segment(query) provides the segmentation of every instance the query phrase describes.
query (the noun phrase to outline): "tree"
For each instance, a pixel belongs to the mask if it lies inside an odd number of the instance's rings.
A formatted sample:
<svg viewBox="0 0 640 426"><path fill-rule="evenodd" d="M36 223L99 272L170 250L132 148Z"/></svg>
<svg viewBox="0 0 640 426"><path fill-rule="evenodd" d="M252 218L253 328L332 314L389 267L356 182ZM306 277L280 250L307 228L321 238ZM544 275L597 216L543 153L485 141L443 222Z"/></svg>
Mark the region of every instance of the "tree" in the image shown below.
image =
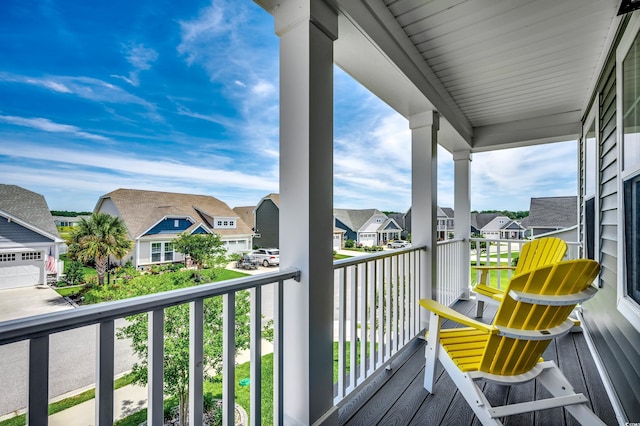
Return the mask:
<svg viewBox="0 0 640 426"><path fill-rule="evenodd" d="M189 391L189 304L183 304L165 309L164 340L164 394L177 396L179 403L179 420L181 426L186 425ZM218 296L204 300L203 359L205 379L220 374L222 366L222 347L223 325L222 298ZM134 382L144 385L148 382L148 323L147 314L140 314L128 318L128 325L118 330L118 338L131 338L133 350L141 361L133 366ZM249 348L250 336L249 295L248 291L236 292L236 311L235 320L236 352ZM156 287L156 292L176 287L172 284L166 288Z"/></svg>
<svg viewBox="0 0 640 426"><path fill-rule="evenodd" d="M205 265L213 267L221 267L227 262L226 254L226 250L219 235L215 234L192 234L182 233L172 240L174 250L190 257L195 264L198 270L202 269Z"/></svg>
<svg viewBox="0 0 640 426"><path fill-rule="evenodd" d="M72 229L69 241L69 257L87 263L94 262L98 277L98 284L102 285L104 281L104 275L108 266L108 260L110 256L121 259L131 251L133 243L127 239L127 229L122 219L102 213L94 213L88 219L82 218L78 225Z"/></svg>

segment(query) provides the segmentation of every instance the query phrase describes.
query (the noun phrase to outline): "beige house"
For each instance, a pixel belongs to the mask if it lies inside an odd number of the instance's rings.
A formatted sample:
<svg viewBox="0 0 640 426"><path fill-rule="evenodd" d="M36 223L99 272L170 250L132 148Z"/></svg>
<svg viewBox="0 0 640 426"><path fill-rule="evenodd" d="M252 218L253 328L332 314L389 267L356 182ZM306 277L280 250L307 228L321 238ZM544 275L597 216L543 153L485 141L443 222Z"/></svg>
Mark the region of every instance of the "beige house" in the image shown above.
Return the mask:
<svg viewBox="0 0 640 426"><path fill-rule="evenodd" d="M181 233L185 232L193 234L206 233L214 233L220 235L229 254L249 250L252 245L252 232L249 226L225 203L211 196L127 189L118 189L100 197L94 212L105 213L122 218L128 229L129 237L135 244L134 249L123 261L131 260L135 267L141 268L149 265L184 261L184 255L174 251L171 240Z"/></svg>

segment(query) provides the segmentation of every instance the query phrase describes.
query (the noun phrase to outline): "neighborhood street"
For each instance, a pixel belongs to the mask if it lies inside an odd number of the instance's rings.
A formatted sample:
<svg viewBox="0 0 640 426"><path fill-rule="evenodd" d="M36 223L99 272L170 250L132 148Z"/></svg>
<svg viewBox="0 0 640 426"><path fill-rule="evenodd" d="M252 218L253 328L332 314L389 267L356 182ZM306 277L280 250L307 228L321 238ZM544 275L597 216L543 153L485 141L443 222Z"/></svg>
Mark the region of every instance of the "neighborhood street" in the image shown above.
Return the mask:
<svg viewBox="0 0 640 426"><path fill-rule="evenodd" d="M54 398L65 393L93 385L95 381L95 371L96 325L53 334L50 340L49 397ZM0 416L26 407L27 394L28 346L27 342L19 342L0 347L0 382L2 386L0 401ZM131 352L129 341L116 339L115 348L115 370L116 374L128 371L137 359ZM124 320L118 320L116 324L116 329L124 324Z"/></svg>

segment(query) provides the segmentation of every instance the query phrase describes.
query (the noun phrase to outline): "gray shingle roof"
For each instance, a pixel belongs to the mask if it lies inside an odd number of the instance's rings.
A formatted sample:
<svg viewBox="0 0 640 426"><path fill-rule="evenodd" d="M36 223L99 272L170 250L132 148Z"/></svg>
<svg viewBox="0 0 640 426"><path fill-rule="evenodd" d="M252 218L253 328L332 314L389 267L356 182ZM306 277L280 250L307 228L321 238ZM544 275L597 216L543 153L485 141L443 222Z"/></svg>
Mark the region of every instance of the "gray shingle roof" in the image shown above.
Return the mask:
<svg viewBox="0 0 640 426"><path fill-rule="evenodd" d="M251 228L255 227L254 218L254 212L255 206L242 206L238 207L234 207L233 210L240 218L242 220Z"/></svg>
<svg viewBox="0 0 640 426"><path fill-rule="evenodd" d="M547 197L531 198L529 216L525 222L528 227L549 227L566 228L576 225L577 221L577 196L567 196L565 197Z"/></svg>
<svg viewBox="0 0 640 426"><path fill-rule="evenodd" d="M60 237L44 196L15 185L10 185L0 184L0 210L49 234L59 239Z"/></svg>
<svg viewBox="0 0 640 426"><path fill-rule="evenodd" d="M383 214L382 212L376 209L363 209L359 210L341 209L334 209L334 216L352 230L357 232L374 214Z"/></svg>
<svg viewBox="0 0 640 426"><path fill-rule="evenodd" d="M471 213L471 223L475 228L479 230L485 227L489 223L496 218L500 214L494 213Z"/></svg>
<svg viewBox="0 0 640 426"><path fill-rule="evenodd" d="M117 189L101 197L95 209L97 212L105 200L110 199L114 204L120 216L127 226L130 238L135 238L141 235L165 216L190 217L196 221L195 226L203 224L211 230L211 225L206 221L202 214L214 217L226 217L230 218L239 217L227 204L211 196L151 191L128 189ZM239 220L235 229L215 229L216 233L222 235L243 235L252 234L252 231L244 221Z"/></svg>

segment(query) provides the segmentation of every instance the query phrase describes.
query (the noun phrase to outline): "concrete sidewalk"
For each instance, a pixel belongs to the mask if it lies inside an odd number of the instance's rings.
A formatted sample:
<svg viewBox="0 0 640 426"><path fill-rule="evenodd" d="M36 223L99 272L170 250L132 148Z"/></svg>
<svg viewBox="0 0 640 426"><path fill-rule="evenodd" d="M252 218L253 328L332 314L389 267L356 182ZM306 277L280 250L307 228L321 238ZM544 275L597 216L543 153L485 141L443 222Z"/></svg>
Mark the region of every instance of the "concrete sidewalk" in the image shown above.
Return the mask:
<svg viewBox="0 0 640 426"><path fill-rule="evenodd" d="M125 417L147 406L147 388L135 385L127 385L114 391L114 421ZM90 400L49 416L49 426L82 426L95 425L95 399Z"/></svg>

